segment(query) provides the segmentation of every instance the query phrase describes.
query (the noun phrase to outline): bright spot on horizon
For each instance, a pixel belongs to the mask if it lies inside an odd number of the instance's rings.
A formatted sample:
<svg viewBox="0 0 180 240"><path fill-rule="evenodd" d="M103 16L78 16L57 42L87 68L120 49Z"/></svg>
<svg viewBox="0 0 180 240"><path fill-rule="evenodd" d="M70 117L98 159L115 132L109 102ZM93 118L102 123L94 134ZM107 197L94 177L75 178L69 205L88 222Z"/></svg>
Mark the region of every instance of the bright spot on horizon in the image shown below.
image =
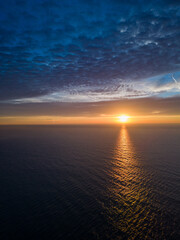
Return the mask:
<svg viewBox="0 0 180 240"><path fill-rule="evenodd" d="M119 121L123 123L126 123L128 121L129 117L130 116L124 115L122 115L118 117Z"/></svg>

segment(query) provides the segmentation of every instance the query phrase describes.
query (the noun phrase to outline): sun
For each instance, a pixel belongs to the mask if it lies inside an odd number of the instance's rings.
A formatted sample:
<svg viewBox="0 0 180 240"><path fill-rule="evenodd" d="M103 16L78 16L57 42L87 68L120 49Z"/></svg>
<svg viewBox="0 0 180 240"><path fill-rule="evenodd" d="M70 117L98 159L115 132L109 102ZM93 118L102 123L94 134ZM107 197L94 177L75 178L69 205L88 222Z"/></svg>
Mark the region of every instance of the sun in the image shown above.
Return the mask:
<svg viewBox="0 0 180 240"><path fill-rule="evenodd" d="M118 117L119 121L123 123L126 123L128 121L129 117L130 116L124 115L122 115Z"/></svg>

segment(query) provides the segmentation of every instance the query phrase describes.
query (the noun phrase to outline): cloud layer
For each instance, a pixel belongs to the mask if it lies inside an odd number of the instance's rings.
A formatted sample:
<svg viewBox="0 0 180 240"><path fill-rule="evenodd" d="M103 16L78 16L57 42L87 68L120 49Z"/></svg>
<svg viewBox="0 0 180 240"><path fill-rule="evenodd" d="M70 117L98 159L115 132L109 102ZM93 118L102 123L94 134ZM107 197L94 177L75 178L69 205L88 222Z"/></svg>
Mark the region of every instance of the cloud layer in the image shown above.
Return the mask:
<svg viewBox="0 0 180 240"><path fill-rule="evenodd" d="M116 101L109 101L93 103L56 103L52 102L48 103L35 103L10 104L0 103L0 118L4 117L23 116L58 116L59 118L64 117L79 117L77 116L86 117L108 117L117 116L125 113L131 116L146 116L150 115L159 116L163 115L167 116L174 115L180 115L180 97L166 98L152 98L141 99L143 98L135 99L124 99Z"/></svg>
<svg viewBox="0 0 180 240"><path fill-rule="evenodd" d="M0 1L0 101L27 102L52 102L58 101L79 102L83 101L90 102L109 100L115 100L126 97L147 97L156 95L165 97L178 94L180 89L179 85L180 77L180 56L179 52L180 46L180 14L179 1L161 0L152 1L108 0L101 1L85 0L66 0L62 1L48 0L33 0L29 1L17 0ZM174 80L169 73L174 73Z"/></svg>

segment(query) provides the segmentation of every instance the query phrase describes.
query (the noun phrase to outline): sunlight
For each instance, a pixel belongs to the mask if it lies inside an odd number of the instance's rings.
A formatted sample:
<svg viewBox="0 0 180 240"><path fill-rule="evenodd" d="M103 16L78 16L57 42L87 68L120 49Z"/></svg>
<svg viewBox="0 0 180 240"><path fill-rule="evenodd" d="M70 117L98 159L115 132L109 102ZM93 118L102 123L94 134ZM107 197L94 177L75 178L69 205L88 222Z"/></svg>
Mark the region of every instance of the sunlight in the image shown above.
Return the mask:
<svg viewBox="0 0 180 240"><path fill-rule="evenodd" d="M119 121L123 123L124 123L128 122L129 116L125 115L122 115L118 117Z"/></svg>

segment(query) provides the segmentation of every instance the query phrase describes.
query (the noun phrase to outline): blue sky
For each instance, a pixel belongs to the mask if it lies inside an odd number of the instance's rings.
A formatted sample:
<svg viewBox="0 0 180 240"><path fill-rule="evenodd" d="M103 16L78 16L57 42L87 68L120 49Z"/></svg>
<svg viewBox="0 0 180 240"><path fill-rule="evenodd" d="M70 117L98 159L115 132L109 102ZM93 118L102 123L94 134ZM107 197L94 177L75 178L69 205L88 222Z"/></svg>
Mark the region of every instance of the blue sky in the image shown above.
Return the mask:
<svg viewBox="0 0 180 240"><path fill-rule="evenodd" d="M90 102L115 101L132 98L158 97L163 98L179 96L180 86L180 2L174 0L138 1L128 0L124 1L112 0L95 1L91 0L19 0L0 1L0 103L16 104L54 102Z"/></svg>

